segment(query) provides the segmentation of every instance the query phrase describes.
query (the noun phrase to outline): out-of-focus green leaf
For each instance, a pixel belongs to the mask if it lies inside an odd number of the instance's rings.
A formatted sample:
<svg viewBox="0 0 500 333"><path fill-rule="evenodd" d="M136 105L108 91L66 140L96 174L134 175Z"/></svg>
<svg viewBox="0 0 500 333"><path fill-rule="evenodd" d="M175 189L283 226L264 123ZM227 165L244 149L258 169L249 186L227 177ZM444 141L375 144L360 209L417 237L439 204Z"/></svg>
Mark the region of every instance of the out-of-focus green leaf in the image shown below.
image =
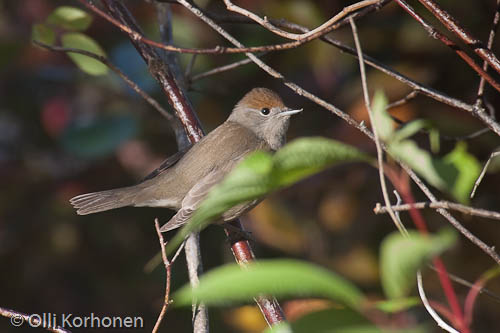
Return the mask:
<svg viewBox="0 0 500 333"><path fill-rule="evenodd" d="M413 287L416 281L416 272L427 260L449 248L455 243L457 238L456 233L450 229L446 229L436 234L427 236L413 231L409 233L409 237L407 238L397 232L392 233L383 240L380 257L381 261L380 266L382 285L387 297L392 298L399 298L406 297Z"/></svg>
<svg viewBox="0 0 500 333"><path fill-rule="evenodd" d="M98 158L114 152L119 145L125 141L133 137L137 131L137 122L136 118L129 115L115 115L98 119L89 125L83 126L70 125L66 130L61 139L63 147L68 151L78 156L85 158Z"/></svg>
<svg viewBox="0 0 500 333"><path fill-rule="evenodd" d="M47 23L49 23L65 29L72 30L82 31L88 28L92 21L92 17L86 12L78 8L69 6L60 6L55 9L49 16L47 19Z"/></svg>
<svg viewBox="0 0 500 333"><path fill-rule="evenodd" d="M284 147L274 155L263 152L256 152L251 154L234 169L222 182L213 188L194 214L189 223L183 227L167 245L167 253L173 251L189 233L195 230L200 230L230 208L238 204L259 198L270 192L291 184L337 163L359 161L371 161L370 157L355 148L333 140L315 137L299 139L294 141Z"/></svg>
<svg viewBox="0 0 500 333"><path fill-rule="evenodd" d="M375 305L376 308L382 311L389 313L394 313L403 311L415 306L421 304L420 299L415 297L411 297L407 298L399 298L381 301L377 302Z"/></svg>
<svg viewBox="0 0 500 333"><path fill-rule="evenodd" d="M407 164L428 182L437 188L443 190L447 190L451 185L457 174L457 171L453 165L443 163L441 160L432 157L431 153L419 148L415 142L410 140L402 140L404 141L391 142L389 146L389 151L396 157L400 159Z"/></svg>
<svg viewBox="0 0 500 333"><path fill-rule="evenodd" d="M429 122L425 120L421 119L417 119L406 124L396 132L394 134L391 139L391 141L401 141L407 138L412 136L422 129L430 126Z"/></svg>
<svg viewBox="0 0 500 333"><path fill-rule="evenodd" d="M63 47L79 49L94 53L102 56L106 56L104 51L95 40L84 34L80 33L64 33L61 39ZM99 61L82 54L72 53L68 53L69 57L73 60L80 69L85 72L92 75L105 75L108 71L108 67Z"/></svg>
<svg viewBox="0 0 500 333"><path fill-rule="evenodd" d="M465 142L458 142L453 151L446 155L443 160L444 162L454 166L458 170L458 174L453 183L450 189L451 194L459 201L465 204L469 203L469 196L476 180L481 172L481 168L480 164L475 157L467 152Z"/></svg>
<svg viewBox="0 0 500 333"><path fill-rule="evenodd" d="M329 298L355 309L359 309L364 298L361 292L353 285L339 276L318 266L295 260L262 260L252 264L243 270L236 264L230 264L212 270L201 277L199 286L193 289L188 283L173 295L175 306L191 306L193 298L208 305L215 304L223 304L238 301L249 301L261 294L271 294L276 297L291 296L316 296Z"/></svg>
<svg viewBox="0 0 500 333"><path fill-rule="evenodd" d="M50 45L53 45L55 41L55 34L54 30L50 27L44 24L34 24L32 28L32 39L39 42Z"/></svg>
<svg viewBox="0 0 500 333"><path fill-rule="evenodd" d="M381 140L386 141L390 139L394 132L393 121L386 109L388 103L386 97L382 91L377 91L374 96L372 103L372 109L374 121L374 126Z"/></svg>
<svg viewBox="0 0 500 333"><path fill-rule="evenodd" d="M367 333L380 333L384 332L356 311L348 308L343 309L328 309L310 313L289 324L290 330L287 332L299 333ZM278 331L273 328L265 331L267 333L286 332L286 330L282 331L278 326Z"/></svg>

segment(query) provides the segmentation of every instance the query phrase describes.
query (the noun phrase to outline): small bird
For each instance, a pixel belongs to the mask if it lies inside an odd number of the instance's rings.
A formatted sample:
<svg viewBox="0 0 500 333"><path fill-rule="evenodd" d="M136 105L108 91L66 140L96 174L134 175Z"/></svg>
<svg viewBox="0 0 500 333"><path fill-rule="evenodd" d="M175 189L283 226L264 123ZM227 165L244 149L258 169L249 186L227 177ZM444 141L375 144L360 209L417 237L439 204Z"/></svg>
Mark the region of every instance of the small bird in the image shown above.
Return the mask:
<svg viewBox="0 0 500 333"><path fill-rule="evenodd" d="M289 109L276 93L266 88L254 88L239 101L226 121L196 143L188 151L179 152L166 160L163 164L142 182L133 186L92 193L83 194L70 199L70 203L76 208L79 215L85 215L127 206L165 207L178 211L160 230L164 232L177 228L188 222L192 214L203 200L213 186L220 182L243 158L253 151L260 150L274 152L281 148L285 142L290 116L302 111L302 109ZM233 207L224 213L219 222L226 222L238 217L255 206L259 199Z"/></svg>

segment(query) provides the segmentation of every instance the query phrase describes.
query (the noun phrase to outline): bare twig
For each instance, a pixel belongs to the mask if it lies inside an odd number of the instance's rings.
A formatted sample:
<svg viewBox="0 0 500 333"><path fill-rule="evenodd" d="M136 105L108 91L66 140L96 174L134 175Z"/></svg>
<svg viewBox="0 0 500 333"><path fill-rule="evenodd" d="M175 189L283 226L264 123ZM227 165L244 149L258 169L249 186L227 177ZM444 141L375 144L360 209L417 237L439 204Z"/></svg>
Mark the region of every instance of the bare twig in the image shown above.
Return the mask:
<svg viewBox="0 0 500 333"><path fill-rule="evenodd" d="M474 38L467 30L460 26L457 20L432 0L419 0L419 2L427 8L445 27L459 38L466 44L473 49L475 53L481 57L485 61L496 71L500 74L500 62L493 52L489 49L485 48L481 40Z"/></svg>
<svg viewBox="0 0 500 333"><path fill-rule="evenodd" d="M398 107L407 103L411 100L418 96L418 92L417 90L413 90L401 99L391 103L387 105L386 109L389 110L389 109Z"/></svg>
<svg viewBox="0 0 500 333"><path fill-rule="evenodd" d="M272 24L267 17L261 18L256 14L234 4L229 0L224 0L227 9L230 11L236 12L251 19L277 35L293 40L302 40L310 37L328 29L330 27L351 13L368 6L377 4L381 2L380 0L367 0L361 1L346 7L340 12L319 27L305 33L299 34L291 33L280 29Z"/></svg>
<svg viewBox="0 0 500 333"><path fill-rule="evenodd" d="M416 20L420 23L429 34L432 37L439 40L447 46L449 47L471 67L475 71L489 83L495 89L500 92L500 84L477 64L471 57L454 42L447 37L441 33L435 28L424 20L421 16L416 13L415 10L404 1L402 0L394 0L406 11ZM490 64L495 63L488 61ZM421 2L423 0L418 0Z"/></svg>
<svg viewBox="0 0 500 333"><path fill-rule="evenodd" d="M423 287L422 276L420 271L418 271L417 274L417 283L419 294L420 297L424 306L433 319L435 320L439 327L450 333L459 333L458 331L453 328L445 322L439 316L430 305L425 293L425 291Z"/></svg>
<svg viewBox="0 0 500 333"><path fill-rule="evenodd" d="M50 322L46 322L40 319L39 315L35 316L26 314L15 310L0 307L0 315L4 317L10 318L11 324L15 327L19 327L26 323L26 324L45 329L50 332L63 333L69 333L72 332L59 326L52 327Z"/></svg>
<svg viewBox="0 0 500 333"><path fill-rule="evenodd" d="M188 80L191 82L217 74L231 70L246 64L252 63L252 59L246 58L245 59L238 61L222 66L207 71L196 75L194 75ZM264 55L264 53L260 55L258 55L259 57L263 55Z"/></svg>
<svg viewBox="0 0 500 333"><path fill-rule="evenodd" d="M500 155L500 151L496 151L492 153L491 152L490 156L484 166L479 176L475 182L473 189L471 193L470 198L473 198L475 194L477 189L481 182L488 168L490 163L493 158Z"/></svg>
<svg viewBox="0 0 500 333"><path fill-rule="evenodd" d="M470 215L493 219L500 220L500 213L498 212L475 208L468 206L456 203L445 201L439 201L435 202L421 202L413 204L407 204L395 205L391 206L393 211L407 211L413 208L418 209L430 208L435 209L441 208L459 211L465 214ZM383 214L388 212L387 208L383 206L379 203L377 203L374 209L374 214Z"/></svg>
<svg viewBox="0 0 500 333"><path fill-rule="evenodd" d="M387 187L385 180L384 171L383 152L378 134L378 130L375 123L372 109L371 109L365 70L364 62L356 26L353 19L350 17L350 22L358 56L364 98L365 106L367 110L372 127L374 140L376 145L379 176L383 197L387 207L388 207L388 212L390 216L400 233L407 237L408 233L399 219L395 216L394 212L391 208Z"/></svg>
<svg viewBox="0 0 500 333"><path fill-rule="evenodd" d="M158 219L156 217L155 222L155 228L159 239L161 250L162 259L165 267L166 273L166 281L164 301L159 315L154 327L152 333L158 332L159 327L165 315L167 309L170 303L170 299L169 298L170 294L171 280L171 264L168 259L166 255L165 246L165 242L162 233L161 233Z"/></svg>
<svg viewBox="0 0 500 333"><path fill-rule="evenodd" d="M117 27L121 30L129 35L132 40L139 42L161 49L172 52L194 54L216 54L233 53L261 52L265 52L285 50L295 48L320 37L325 34L337 28L336 24L333 24L297 41L280 44L275 44L243 48L231 48L219 46L212 48L198 49L200 48L182 48L164 44L147 38L139 31L132 28L109 15L94 5L84 0L79 0L82 4Z"/></svg>
<svg viewBox="0 0 500 333"><path fill-rule="evenodd" d="M489 36L487 44L487 49L491 51L495 36L497 28L500 21L500 0L497 0L495 13L492 26ZM481 106L483 98L485 82L485 78L481 77L477 92L476 103L477 106ZM485 60L483 60L483 70L486 72L488 69L488 62Z"/></svg>

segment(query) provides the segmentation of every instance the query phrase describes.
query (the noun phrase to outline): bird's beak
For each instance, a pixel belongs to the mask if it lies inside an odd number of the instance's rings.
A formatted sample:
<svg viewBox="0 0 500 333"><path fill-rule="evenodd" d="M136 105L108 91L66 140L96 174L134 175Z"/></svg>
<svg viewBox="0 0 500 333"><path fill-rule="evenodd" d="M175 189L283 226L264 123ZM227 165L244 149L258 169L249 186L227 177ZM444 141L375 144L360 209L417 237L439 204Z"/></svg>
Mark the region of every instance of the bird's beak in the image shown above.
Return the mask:
<svg viewBox="0 0 500 333"><path fill-rule="evenodd" d="M302 109L297 109L293 110L290 110L284 111L279 114L281 116L290 116L301 112L302 111L304 110Z"/></svg>

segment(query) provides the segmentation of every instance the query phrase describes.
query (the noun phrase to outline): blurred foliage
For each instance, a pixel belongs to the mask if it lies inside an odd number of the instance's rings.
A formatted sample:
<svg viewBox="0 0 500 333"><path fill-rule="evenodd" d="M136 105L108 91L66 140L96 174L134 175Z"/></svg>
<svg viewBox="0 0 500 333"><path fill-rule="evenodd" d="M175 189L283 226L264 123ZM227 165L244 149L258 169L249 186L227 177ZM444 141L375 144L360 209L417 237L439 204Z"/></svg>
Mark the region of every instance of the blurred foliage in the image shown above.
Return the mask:
<svg viewBox="0 0 500 333"><path fill-rule="evenodd" d="M160 250L153 224L155 216L166 222L173 213L164 209L126 208L96 215L76 216L67 200L77 194L134 184L177 150L175 140L166 121L113 74L90 76L81 71L68 55L43 50L30 44L31 38L58 44L64 34L83 33L97 44L123 71L166 107L165 99L127 38L107 22L82 10L66 9L48 22L60 6L80 6L74 1L28 0L0 1L0 214L1 306L33 313L61 313L143 316L146 330L151 330L163 301L164 271L145 274L142 266ZM367 298L383 309L384 293L380 279L380 244L395 227L387 216L371 214L375 203L382 201L376 169L361 162L333 167L273 194L244 218L245 226L255 238L254 249L259 258L293 257L338 273L355 284ZM479 78L449 48L434 40L394 2L356 22L364 51L407 76L451 96L474 103ZM467 135L483 127L481 122L467 113L447 106L420 95L411 102L390 110L390 114L410 124L393 130L413 132L399 142L413 142L416 154L421 150L455 168L462 177L438 195L443 199L462 200L477 169L500 144L498 137L489 133L458 143L451 137ZM194 82L188 94L207 132L221 123L241 96L252 87L265 86L276 90L290 106L306 110L292 120L288 138L319 136L341 141L375 157L375 148L371 141L324 109L300 97L251 64ZM292 80L368 124L369 120L363 102L357 59L315 40L297 49L267 54L262 59ZM286 19L314 28L353 1L258 1L237 2L262 16ZM354 324L369 325L358 313L323 300L286 299L282 303L293 328L312 328L312 323L345 323L346 330ZM461 236L455 245L442 256L450 272L473 282L492 266L491 259ZM438 2L475 36L485 42L495 10L495 1L442 1ZM178 6L173 6L175 45L190 47L210 47L228 44L202 22ZM210 308L211 330L215 332L255 332L264 329L256 306L231 306ZM376 318L401 332L407 330L439 332L424 309L405 298L402 311L377 313ZM208 270L233 261L221 228L214 226L203 230L201 237L204 266ZM494 160L470 205L496 211L500 205L498 159ZM498 304L487 296L478 295L472 326L474 332L498 331ZM380 72L367 67L369 91L383 89L389 101L398 100L411 91L408 87ZM498 223L453 212L460 221L487 244L498 246L499 232ZM142 0L125 2L150 38L159 40L156 8ZM250 46L283 41L258 26L227 24L226 29ZM191 311L187 308L171 308L161 328L179 332L191 331ZM199 55L193 65L195 74L245 58L241 55ZM428 298L446 303L434 271L423 270ZM182 255L173 267L172 287L175 291L188 280ZM432 233L446 225L444 218L426 209L422 213ZM329 35L349 45L353 45L350 29L345 26ZM494 109L500 105L500 96L487 86L485 96ZM196 1L208 10L223 11L222 1ZM6 318L0 318L0 332L24 332L27 328L14 329ZM415 8L443 32L444 28L419 5ZM487 281L489 290L500 294L499 278ZM469 289L455 284L462 305ZM417 200L426 200L416 187L411 187ZM406 226L412 225L408 213L400 213ZM184 67L193 56L181 55L181 63ZM499 47L495 42L493 51L498 55Z"/></svg>

